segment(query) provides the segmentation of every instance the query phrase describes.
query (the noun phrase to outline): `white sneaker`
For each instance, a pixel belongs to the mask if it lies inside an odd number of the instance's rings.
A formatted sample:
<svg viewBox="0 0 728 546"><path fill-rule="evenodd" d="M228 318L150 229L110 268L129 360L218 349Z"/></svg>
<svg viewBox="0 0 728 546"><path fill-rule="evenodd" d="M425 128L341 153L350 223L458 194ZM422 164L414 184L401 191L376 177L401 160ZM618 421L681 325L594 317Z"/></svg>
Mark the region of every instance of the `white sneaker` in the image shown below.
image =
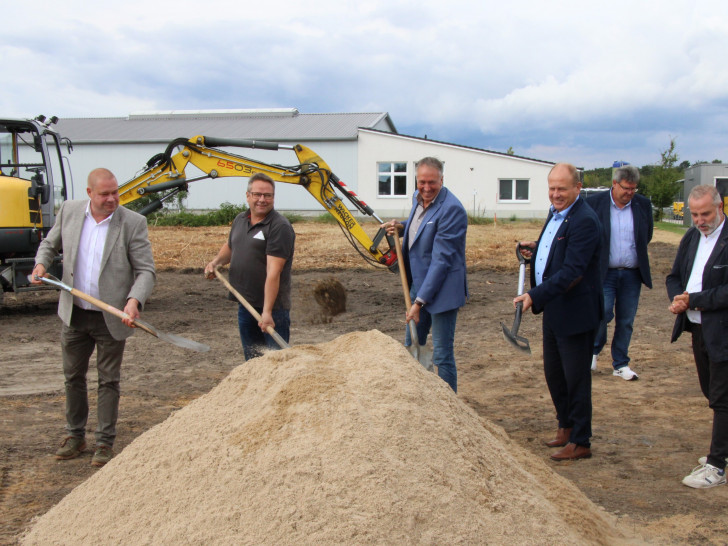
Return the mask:
<svg viewBox="0 0 728 546"><path fill-rule="evenodd" d="M591 365L591 369L592 371L596 371L597 369L597 361L598 355L593 355L592 363Z"/></svg>
<svg viewBox="0 0 728 546"><path fill-rule="evenodd" d="M697 467L681 481L684 485L695 488L709 488L720 485L726 484L726 474L724 470L721 470L709 464Z"/></svg>
<svg viewBox="0 0 728 546"><path fill-rule="evenodd" d="M638 380L639 378L638 374L637 374L628 367L630 366L624 366L624 367L614 370L613 373L614 376L618 376L625 380L629 381L634 380Z"/></svg>
<svg viewBox="0 0 728 546"><path fill-rule="evenodd" d="M707 456L702 456L704 457L700 457L698 460L699 465L703 466L707 464ZM726 462L728 465L728 458L726 458Z"/></svg>

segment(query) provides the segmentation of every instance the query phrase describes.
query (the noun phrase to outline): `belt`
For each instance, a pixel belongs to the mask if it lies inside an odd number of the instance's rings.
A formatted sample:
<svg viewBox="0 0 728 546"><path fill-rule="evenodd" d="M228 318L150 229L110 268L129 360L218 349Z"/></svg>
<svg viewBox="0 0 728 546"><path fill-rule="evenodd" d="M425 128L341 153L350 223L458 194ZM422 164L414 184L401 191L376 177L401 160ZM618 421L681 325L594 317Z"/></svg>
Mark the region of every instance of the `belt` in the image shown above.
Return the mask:
<svg viewBox="0 0 728 546"><path fill-rule="evenodd" d="M621 270L635 270L639 268L633 267L616 267L614 268L610 268L608 269Z"/></svg>

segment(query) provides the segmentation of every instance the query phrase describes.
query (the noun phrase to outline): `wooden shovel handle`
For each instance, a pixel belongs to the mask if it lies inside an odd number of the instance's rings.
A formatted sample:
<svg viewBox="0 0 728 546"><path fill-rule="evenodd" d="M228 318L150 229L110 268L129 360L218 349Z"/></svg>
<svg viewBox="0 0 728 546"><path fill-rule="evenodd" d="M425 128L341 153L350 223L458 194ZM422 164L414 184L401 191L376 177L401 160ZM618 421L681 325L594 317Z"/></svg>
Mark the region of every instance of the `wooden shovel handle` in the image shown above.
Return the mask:
<svg viewBox="0 0 728 546"><path fill-rule="evenodd" d="M397 227L395 227L395 247L397 255L397 259L400 276L403 289L406 306L406 311L409 312L412 304L407 280L405 267L402 255L402 246Z"/></svg>
<svg viewBox="0 0 728 546"><path fill-rule="evenodd" d="M75 288L71 288L70 293L75 296L88 302L102 310L110 313L122 319L130 319L131 317L126 313L98 299ZM157 338L157 332L150 328L145 324L139 321L133 320L134 325L146 331Z"/></svg>
<svg viewBox="0 0 728 546"><path fill-rule="evenodd" d="M229 282L220 271L218 267L215 267L214 272L217 277L225 286L251 314L258 322L262 322L262 317L255 309ZM267 326L266 329L267 333L272 337L281 348L290 348L290 346L275 330L272 326Z"/></svg>

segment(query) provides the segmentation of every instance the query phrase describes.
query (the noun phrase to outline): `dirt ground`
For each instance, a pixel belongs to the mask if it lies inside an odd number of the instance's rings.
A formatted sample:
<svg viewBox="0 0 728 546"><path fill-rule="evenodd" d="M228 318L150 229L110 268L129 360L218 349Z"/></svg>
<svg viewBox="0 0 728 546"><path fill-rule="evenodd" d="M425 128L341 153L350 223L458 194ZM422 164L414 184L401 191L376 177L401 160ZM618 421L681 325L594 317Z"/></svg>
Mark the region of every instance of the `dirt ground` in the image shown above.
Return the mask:
<svg viewBox="0 0 728 546"><path fill-rule="evenodd" d="M655 544L726 544L728 521L725 517L728 486L704 491L682 487L680 481L709 449L712 416L698 386L687 335L672 346L669 341L673 320L667 309L664 280L676 251L675 243L653 242L650 247L655 289L643 291L632 344L633 367L642 378L628 383L612 375L610 360L604 352L593 378L593 459L558 464L548 459L550 451L540 443L557 429L553 408L544 382L541 359L540 318L527 313L520 332L530 340L533 355L517 352L504 341L499 323L511 324L513 314L510 302L516 290L517 274L479 269L469 273L470 301L459 314L456 341L460 396L482 416L503 427L512 438L580 488L588 498L619 518L620 525ZM90 464L95 424L94 373L90 372L92 410L88 434L89 448L78 460L56 461L52 455L63 435L63 382L60 369L59 320L56 315L56 292L44 292L6 298L1 310L0 393L0 543L11 545L36 515L41 515L95 471ZM218 281L204 281L200 269L159 272L156 290L145 310L144 319L162 330L211 345L210 353L189 352L138 332L128 342L123 371L122 394L116 450L120 451L136 437L218 383L233 368L243 363L235 316L236 305L226 300L223 286ZM294 271L291 344L318 343L351 331L377 329L400 340L404 330L402 294L398 276L387 271L368 269ZM346 287L347 311L332 318L324 315L312 295L316 284L333 276ZM361 351L377 359L377 347L361 347Z"/></svg>

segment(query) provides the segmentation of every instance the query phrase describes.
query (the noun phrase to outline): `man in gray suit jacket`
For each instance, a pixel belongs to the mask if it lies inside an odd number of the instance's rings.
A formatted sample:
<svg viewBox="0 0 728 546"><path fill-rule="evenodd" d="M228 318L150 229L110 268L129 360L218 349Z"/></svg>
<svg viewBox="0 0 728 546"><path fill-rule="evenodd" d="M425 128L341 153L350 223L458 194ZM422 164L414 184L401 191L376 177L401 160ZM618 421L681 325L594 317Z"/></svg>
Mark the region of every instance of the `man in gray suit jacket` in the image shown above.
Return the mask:
<svg viewBox="0 0 728 546"><path fill-rule="evenodd" d="M126 338L132 334L132 320L139 317L141 308L153 289L156 277L145 217L119 206L118 182L108 169L98 168L89 174L87 192L90 201L67 201L61 207L53 227L41 243L36 256L33 278L44 276L54 257L62 251L64 259L63 278L64 283L124 311L130 318L122 320L64 291L60 292L58 314L62 321L61 339L66 398L67 435L56 454L56 459L73 459L86 449L85 431L89 410L86 379L90 357L96 347L98 376L98 426L95 434L96 446L91 465L102 466L113 457L112 447L115 440L120 391L120 372Z"/></svg>

